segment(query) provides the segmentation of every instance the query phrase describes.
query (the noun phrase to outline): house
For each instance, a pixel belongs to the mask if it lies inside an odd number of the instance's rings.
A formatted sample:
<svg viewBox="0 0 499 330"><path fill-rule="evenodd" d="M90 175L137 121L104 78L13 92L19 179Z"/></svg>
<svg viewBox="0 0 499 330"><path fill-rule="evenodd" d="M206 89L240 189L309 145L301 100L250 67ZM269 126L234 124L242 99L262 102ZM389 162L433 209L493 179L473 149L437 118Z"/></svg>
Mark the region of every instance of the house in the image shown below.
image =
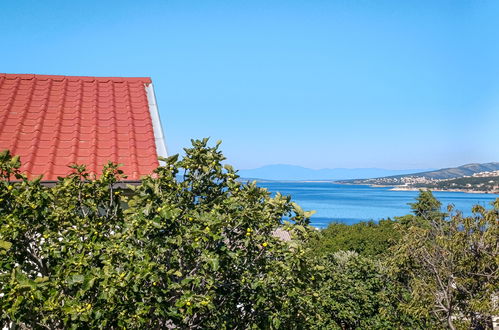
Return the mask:
<svg viewBox="0 0 499 330"><path fill-rule="evenodd" d="M127 176L127 182L136 182L153 171L158 165L158 156L167 157L166 146L154 93L153 85L150 78L93 77L21 74L0 74L0 150L9 149L11 153L20 156L22 164L21 170L31 178L43 175L43 182L55 182L59 176L65 176L73 171L67 167L72 164L85 164L89 172L99 174L108 161L123 164L121 168Z"/></svg>

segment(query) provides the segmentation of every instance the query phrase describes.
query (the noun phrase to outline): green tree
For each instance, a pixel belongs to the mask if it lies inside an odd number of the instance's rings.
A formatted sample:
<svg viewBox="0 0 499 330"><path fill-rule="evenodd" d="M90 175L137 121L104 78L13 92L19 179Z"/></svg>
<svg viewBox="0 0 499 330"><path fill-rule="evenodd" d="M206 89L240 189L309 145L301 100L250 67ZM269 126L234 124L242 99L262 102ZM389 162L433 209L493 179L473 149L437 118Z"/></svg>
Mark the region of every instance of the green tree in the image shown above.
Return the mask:
<svg viewBox="0 0 499 330"><path fill-rule="evenodd" d="M499 198L494 204L494 208L489 210L479 206L473 207L473 216L466 217L449 207L448 214L442 216L437 208L439 204L430 199L430 203L419 203L423 200L428 201L429 193L423 192L415 205L426 211L417 213L419 220L424 219L425 223L415 222L409 226L402 224L401 229L404 233L403 238L391 250L393 256L390 261L401 282L405 284L410 295L406 301L401 304L402 309L420 318L428 318L435 317L440 323L452 329L461 328L472 328L477 329L490 328L492 315L498 315L499 311L493 300L497 298L499 283Z"/></svg>
<svg viewBox="0 0 499 330"><path fill-rule="evenodd" d="M308 245L311 255L318 256L326 255L340 251L354 251L363 256L381 258L392 245L396 243L400 236L399 232L395 227L396 221L389 220L381 220L377 223L372 221L366 222L360 222L356 224L350 225L339 223L331 223L326 229L322 230L315 237L311 239Z"/></svg>
<svg viewBox="0 0 499 330"><path fill-rule="evenodd" d="M442 215L441 210L442 205L440 201L435 198L433 194L430 190L420 190L417 198L415 203L410 203L411 208L415 216L423 218L429 220L433 218L438 217Z"/></svg>
<svg viewBox="0 0 499 330"><path fill-rule="evenodd" d="M429 222L435 219L442 219L447 215L441 211L442 205L440 201L434 197L433 193L429 190L420 189L419 194L416 199L416 202L412 203L409 203L412 213L401 217L396 217L396 220L400 223L407 226L423 226L428 225Z"/></svg>
<svg viewBox="0 0 499 330"><path fill-rule="evenodd" d="M392 310L390 310L389 295L390 284L386 282L383 274L377 263L352 251L339 251L322 257L316 269L321 270L316 274L317 290L320 300L315 308L320 309L320 313L324 319L324 328L333 329L383 329L395 327Z"/></svg>
<svg viewBox="0 0 499 330"><path fill-rule="evenodd" d="M308 328L317 323L318 315L312 306L318 299L309 283L315 271L305 256L301 242L309 237L308 218L310 214L279 194L272 198L268 192L252 183L240 183L236 172L229 165L221 165L225 158L216 146L210 148L205 140L192 142L194 147L185 149L185 158L169 157L151 176L146 178L126 197L119 184L124 176L117 165L108 164L99 178L87 173L83 166L73 166L74 173L60 180L53 188L42 186L40 179L28 180L19 172L19 160L6 152L0 155L0 308L0 326L55 329L68 328L225 328ZM289 231L295 240L288 243L275 238L271 233L280 226ZM284 217L291 221L283 224Z"/></svg>

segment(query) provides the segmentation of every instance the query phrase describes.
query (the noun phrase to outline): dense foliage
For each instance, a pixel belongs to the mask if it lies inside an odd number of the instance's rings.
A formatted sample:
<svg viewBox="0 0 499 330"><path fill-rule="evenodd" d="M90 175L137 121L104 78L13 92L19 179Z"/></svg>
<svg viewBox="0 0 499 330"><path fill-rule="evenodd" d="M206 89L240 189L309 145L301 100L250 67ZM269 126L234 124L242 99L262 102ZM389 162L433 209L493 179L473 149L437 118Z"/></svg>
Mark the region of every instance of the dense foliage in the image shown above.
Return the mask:
<svg viewBox="0 0 499 330"><path fill-rule="evenodd" d="M352 225L348 225L341 223L332 223L325 229L321 231L321 235L316 236L310 240L309 245L312 249L308 252L315 255L323 255L341 251L354 251L363 256L372 257L377 257L386 253L389 247L393 246L398 240L400 236L400 232L395 228L396 221L388 219L389 220L382 220L377 223L373 221L365 222L361 222Z"/></svg>
<svg viewBox="0 0 499 330"><path fill-rule="evenodd" d="M416 203L411 205L414 212L413 221L407 222L408 216L398 225L404 236L397 245L391 248L393 255L389 261L401 281L407 288L410 293L410 298L402 307L416 317L434 317L439 324L445 324L449 329L464 328L481 329L490 328L492 316L499 316L499 307L496 301L499 296L499 198L494 202L493 209L487 210L482 206L473 207L473 216L466 216L449 206L446 213L440 212L440 204L429 191L422 191Z"/></svg>
<svg viewBox="0 0 499 330"><path fill-rule="evenodd" d="M355 314L363 316L354 320L355 325L336 320L338 324L346 324L345 328L359 328L374 327L369 322L376 320L375 324L398 324L413 328L488 329L492 327L492 317L499 314L499 307L496 300L499 295L499 198L488 210L481 206L474 206L472 216L467 217L449 205L446 212L442 212L442 205L429 190L421 190L415 202L410 204L413 213L393 220L383 220L378 223L364 222L353 225L334 223L309 240L309 254L314 257L320 257L333 281L324 281L322 290L334 293L327 301L341 301L341 292L348 292L349 298L342 301L342 307L362 302ZM365 278L355 278L356 270L343 264L340 278L334 273L339 269L326 261L337 258L338 253L346 250L356 252L354 260L363 260L365 266L370 265ZM383 283L370 286L369 300L362 301L362 297L355 297L355 292L365 287L370 283ZM334 291L328 282L340 286L346 278L350 278L349 290ZM370 315L360 314L368 312L377 303L377 307ZM327 308L334 311L334 305ZM371 282L377 279L381 282Z"/></svg>
<svg viewBox="0 0 499 330"><path fill-rule="evenodd" d="M364 329L468 327L489 327L491 315L499 313L492 302L498 286L498 221L499 201L491 211L476 207L474 217L465 217L451 210L447 213L440 212L440 205L429 192L423 192L412 206L414 213L399 219L349 226L335 224L320 233L308 226L309 212L305 212L289 198L278 194L274 197L253 183L241 183L231 166L221 164L224 158L217 145L209 148L207 139L193 142L192 148L185 149L185 157L172 156L139 185L124 189L122 172L116 164L108 164L99 177L88 173L83 166L73 166L73 173L50 187L42 185L40 178L29 180L19 172L20 160L7 152L0 153L0 326L10 328L116 328L245 329L249 328L288 329ZM289 243L274 236L276 229L288 231L292 238Z"/></svg>
<svg viewBox="0 0 499 330"><path fill-rule="evenodd" d="M230 166L222 166L223 156L217 147L207 148L207 140L195 141L182 160L175 156L166 159L165 164L133 190L132 196L127 199L117 185L123 176L117 165L109 164L98 179L87 173L83 166L74 166L74 173L62 179L52 188L42 186L39 179L29 181L18 172L19 159L6 152L1 154L0 228L0 290L3 294L0 300L2 326L17 324L27 327L64 328L94 327L99 328L142 328L148 326L172 328L245 328L250 325L267 328L306 325L313 316L307 307L307 286L312 268L307 267L299 244L290 245L274 237L271 232L282 225L283 216L294 222L283 227L298 239L307 235L308 214L282 196L270 197L269 193L253 184L241 184ZM316 298L310 294L309 301Z"/></svg>

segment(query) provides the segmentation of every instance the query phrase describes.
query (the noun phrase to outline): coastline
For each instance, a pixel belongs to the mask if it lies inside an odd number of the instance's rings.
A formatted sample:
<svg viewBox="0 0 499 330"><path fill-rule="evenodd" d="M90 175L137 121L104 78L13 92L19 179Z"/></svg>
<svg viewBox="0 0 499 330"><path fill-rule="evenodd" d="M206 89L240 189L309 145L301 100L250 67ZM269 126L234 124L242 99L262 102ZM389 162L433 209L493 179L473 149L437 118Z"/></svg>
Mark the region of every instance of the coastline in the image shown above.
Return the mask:
<svg viewBox="0 0 499 330"><path fill-rule="evenodd" d="M465 193L484 194L499 194L499 192L497 191L481 191L477 190L457 189L435 189L424 187L394 187L389 190L398 191L418 191L421 189L427 189L432 191L441 192L461 192ZM373 187L381 187L383 186L379 186L373 185Z"/></svg>
<svg viewBox="0 0 499 330"><path fill-rule="evenodd" d="M264 180L256 179L255 181L263 183L270 182L296 183L329 183L348 186L368 186L374 188L391 188L387 190L396 191L416 191L428 189L435 192L458 192L476 194L482 194L499 195L499 191L494 191L459 189L441 189L425 187L414 187L402 186L386 185L363 183L339 182L331 180Z"/></svg>
<svg viewBox="0 0 499 330"><path fill-rule="evenodd" d="M439 192L459 192L477 194L484 194L499 195L499 191L486 191L482 190L460 189L443 189L424 187L412 187L404 186L384 185L372 184L364 183L366 184L358 183L332 182L336 184L349 185L366 185L373 188L391 188L388 190L395 191L418 191L421 189L428 189L432 191Z"/></svg>

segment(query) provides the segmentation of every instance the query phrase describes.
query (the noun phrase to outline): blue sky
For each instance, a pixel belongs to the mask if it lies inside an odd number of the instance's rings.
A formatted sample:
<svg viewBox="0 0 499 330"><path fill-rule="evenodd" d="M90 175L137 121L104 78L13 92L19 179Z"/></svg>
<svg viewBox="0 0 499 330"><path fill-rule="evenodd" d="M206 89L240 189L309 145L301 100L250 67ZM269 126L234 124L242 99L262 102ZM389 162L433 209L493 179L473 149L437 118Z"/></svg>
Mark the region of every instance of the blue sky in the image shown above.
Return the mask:
<svg viewBox="0 0 499 330"><path fill-rule="evenodd" d="M208 1L18 1L0 1L0 72L104 76L149 76L153 79L170 154L180 152L192 138L210 137L223 140L223 149L230 162L239 168L252 168L268 164L292 164L315 168L356 167L375 167L397 169L457 166L465 163L499 161L499 2L482 0L424 1Z"/></svg>

